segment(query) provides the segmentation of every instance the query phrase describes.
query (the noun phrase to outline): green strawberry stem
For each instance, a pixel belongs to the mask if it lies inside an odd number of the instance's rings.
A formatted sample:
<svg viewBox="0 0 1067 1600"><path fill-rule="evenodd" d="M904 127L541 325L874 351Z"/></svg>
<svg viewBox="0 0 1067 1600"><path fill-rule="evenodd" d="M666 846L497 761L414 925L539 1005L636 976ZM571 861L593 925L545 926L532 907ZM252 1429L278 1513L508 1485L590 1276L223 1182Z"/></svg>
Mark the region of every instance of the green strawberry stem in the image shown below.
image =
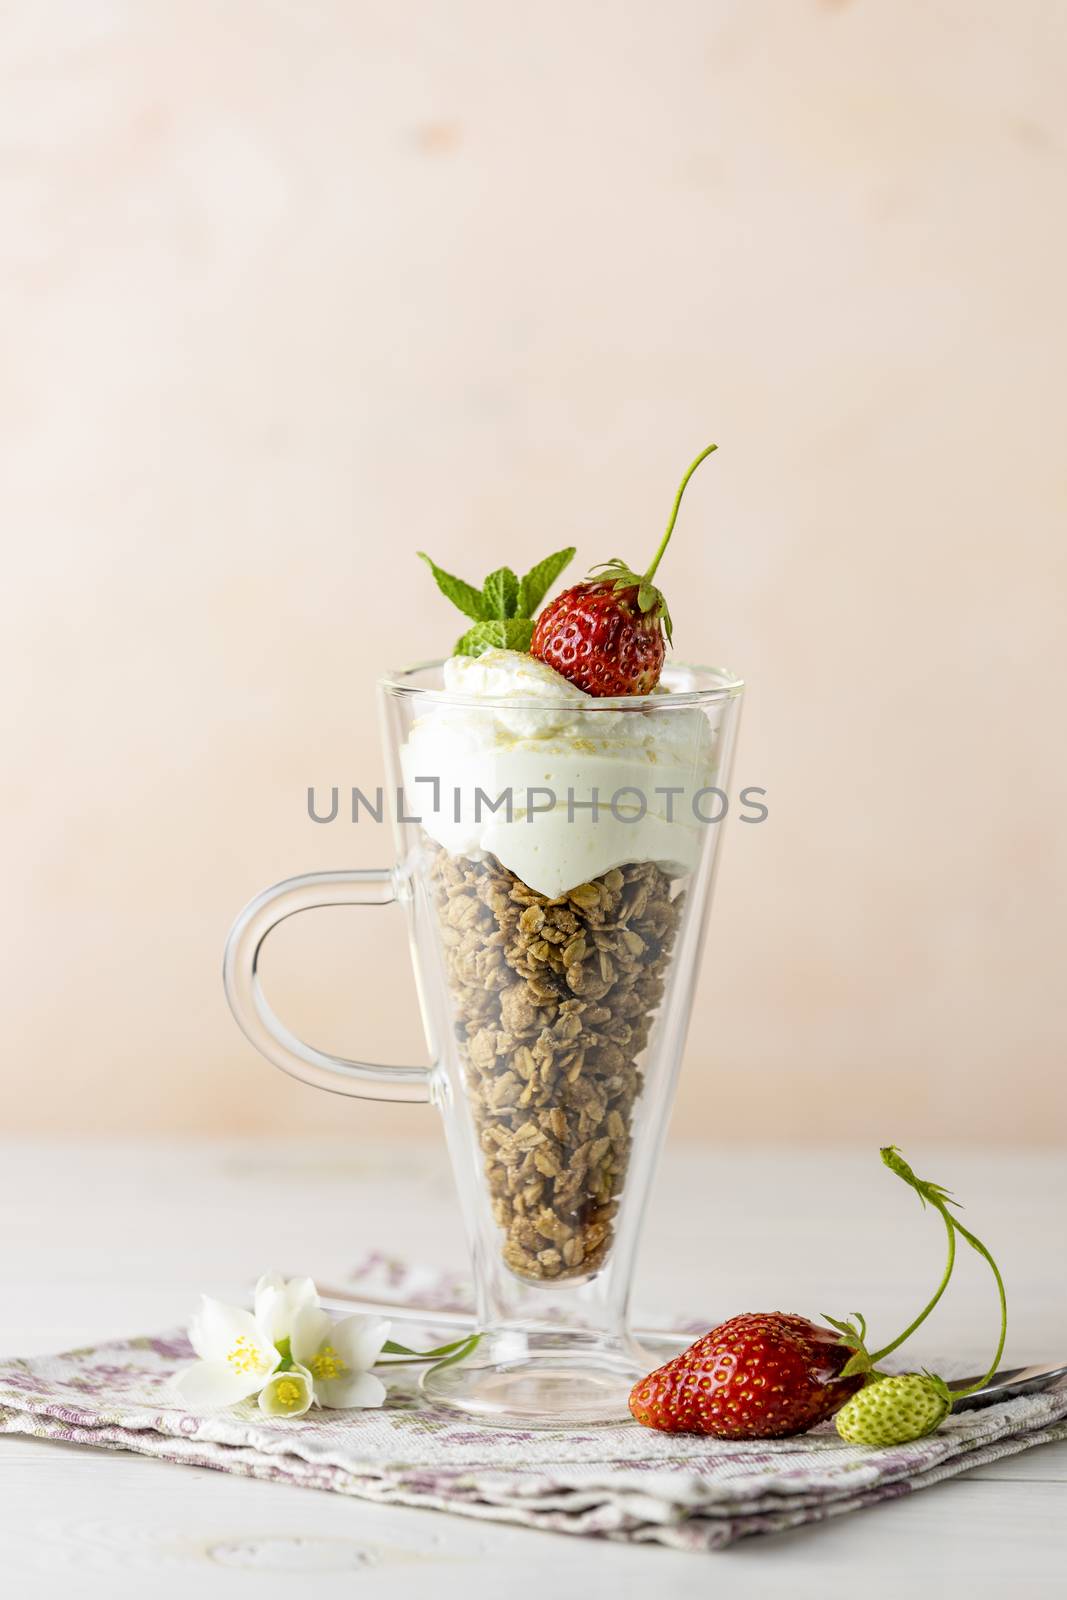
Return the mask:
<svg viewBox="0 0 1067 1600"><path fill-rule="evenodd" d="M717 444L711 444L698 455L688 468L677 491L667 527L659 546L642 580L646 584L650 583L665 552L673 531L684 492L689 481L698 466L712 453L717 449Z"/></svg>
<svg viewBox="0 0 1067 1600"><path fill-rule="evenodd" d="M872 1366L903 1344L930 1314L936 1306L947 1288L954 1268L956 1247L955 1242L955 1228L951 1217L942 1212L945 1222L948 1245L948 1253L946 1265L939 1286L926 1306L900 1335L869 1357Z"/></svg>
<svg viewBox="0 0 1067 1600"><path fill-rule="evenodd" d="M1006 1341L1007 1319L1006 1291L1000 1271L987 1248L971 1233L959 1223L954 1222L955 1228L977 1253L985 1259L993 1274L997 1287L1001 1320L999 1339L992 1361L986 1373L975 1383L962 1390L953 1390L953 1397L957 1399L976 1392L990 1382L998 1370Z"/></svg>
<svg viewBox="0 0 1067 1600"><path fill-rule="evenodd" d="M662 558L672 534L685 488L698 465L718 448L714 443L703 450L689 466L677 491L667 528L650 565L644 575L638 574L624 561L617 557L594 565L590 574L602 574L593 581L610 586L616 594L636 587L639 613L660 619L668 645L673 643L673 627L670 611L663 593L651 581Z"/></svg>
<svg viewBox="0 0 1067 1600"><path fill-rule="evenodd" d="M989 1265L997 1286L1000 1310L1000 1333L992 1363L983 1377L966 1389L953 1391L953 1399L959 1399L984 1387L997 1372L1006 1340L1007 1320L1006 1292L1001 1274L988 1248L950 1214L947 1206L957 1204L943 1187L935 1183L919 1179L897 1149L891 1145L881 1150L882 1159L888 1168L915 1190L924 1206L928 1203L939 1212L945 1224L948 1237L948 1260L942 1280L932 1299L924 1309L898 1337L868 1358L871 1367L904 1342L925 1321L940 1299L952 1274L955 1258L955 1234L959 1234Z"/></svg>

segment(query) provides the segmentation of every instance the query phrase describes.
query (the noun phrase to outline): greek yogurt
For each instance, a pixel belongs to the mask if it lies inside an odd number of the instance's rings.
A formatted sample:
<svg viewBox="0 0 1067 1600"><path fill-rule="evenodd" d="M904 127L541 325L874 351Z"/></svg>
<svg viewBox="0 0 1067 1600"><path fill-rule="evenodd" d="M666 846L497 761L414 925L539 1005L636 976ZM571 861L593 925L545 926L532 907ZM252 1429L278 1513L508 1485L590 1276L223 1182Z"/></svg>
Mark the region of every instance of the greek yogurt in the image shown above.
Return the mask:
<svg viewBox="0 0 1067 1600"><path fill-rule="evenodd" d="M443 665L444 693L414 723L402 752L402 771L408 812L419 816L426 832L449 853L479 859L490 854L535 891L553 898L624 863L652 861L675 874L694 869L707 835L707 812L698 792L715 786L718 730L701 707L672 707L666 690L621 709L606 706L527 653L493 649L477 657L452 657Z"/></svg>

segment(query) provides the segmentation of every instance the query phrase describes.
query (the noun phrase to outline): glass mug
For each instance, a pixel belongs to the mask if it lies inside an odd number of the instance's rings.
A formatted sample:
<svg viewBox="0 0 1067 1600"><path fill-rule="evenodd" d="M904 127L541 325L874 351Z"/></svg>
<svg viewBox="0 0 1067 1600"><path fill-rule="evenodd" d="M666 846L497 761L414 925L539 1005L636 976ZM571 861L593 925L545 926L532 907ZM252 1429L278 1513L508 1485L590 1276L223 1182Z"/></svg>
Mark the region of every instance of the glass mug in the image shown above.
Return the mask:
<svg viewBox="0 0 1067 1600"><path fill-rule="evenodd" d="M248 1039L272 1062L310 1085L368 1099L433 1101L441 1111L472 1260L480 1344L464 1362L423 1376L429 1401L490 1423L527 1427L614 1422L626 1417L628 1390L656 1362L642 1351L627 1327L633 1264L649 1188L665 1133L689 1018L718 854L743 684L726 670L672 666L663 672L664 693L627 700L477 698L445 692L439 662L382 679L378 697L398 853L394 868L311 873L268 888L240 912L227 942L223 973L229 1005ZM431 1066L388 1066L331 1056L298 1039L272 1012L257 981L258 952L270 931L289 915L323 906L395 904L404 906Z"/></svg>

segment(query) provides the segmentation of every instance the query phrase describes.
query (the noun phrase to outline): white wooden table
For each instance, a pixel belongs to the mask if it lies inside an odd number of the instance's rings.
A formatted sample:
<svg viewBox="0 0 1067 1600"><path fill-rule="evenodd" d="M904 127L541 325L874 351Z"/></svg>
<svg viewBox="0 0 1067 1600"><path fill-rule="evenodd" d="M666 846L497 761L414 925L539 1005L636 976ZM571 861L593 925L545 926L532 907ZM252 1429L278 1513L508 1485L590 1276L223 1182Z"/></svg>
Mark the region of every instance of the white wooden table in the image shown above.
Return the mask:
<svg viewBox="0 0 1067 1600"><path fill-rule="evenodd" d="M819 1526L702 1557L550 1535L423 1511L392 1508L145 1459L0 1436L0 1570L6 1595L25 1596L286 1596L350 1592L354 1574L375 1597L634 1595L820 1596L1062 1596L1067 1590L1067 1444L1039 1449L919 1494ZM458 1216L442 1151L435 1146L373 1147L353 1141L331 1143L115 1146L10 1145L0 1151L0 1355L35 1353L183 1323L204 1288L230 1297L270 1265L335 1281L373 1246L450 1266L463 1261ZM719 1317L751 1308L866 1313L876 1332L896 1333L937 1282L941 1248L937 1222L881 1167L876 1153L689 1147L670 1144L649 1220L637 1297L641 1310L680 1308ZM1012 1320L1008 1357L1016 1362L1067 1356L1062 1220L1067 1214L1067 1160L1055 1152L1007 1155L909 1145L907 1153L921 1174L945 1183L968 1202L967 1221L998 1255L1008 1283ZM935 1323L914 1349L920 1361L950 1350L982 1367L996 1335L992 1290L978 1260L968 1252Z"/></svg>

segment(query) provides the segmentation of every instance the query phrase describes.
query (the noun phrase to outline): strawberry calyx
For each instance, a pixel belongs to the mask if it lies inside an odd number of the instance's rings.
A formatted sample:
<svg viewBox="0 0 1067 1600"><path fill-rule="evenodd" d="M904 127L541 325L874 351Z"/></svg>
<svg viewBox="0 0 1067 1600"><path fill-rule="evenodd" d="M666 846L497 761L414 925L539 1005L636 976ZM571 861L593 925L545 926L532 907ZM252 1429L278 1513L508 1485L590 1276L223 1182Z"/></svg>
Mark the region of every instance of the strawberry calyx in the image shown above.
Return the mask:
<svg viewBox="0 0 1067 1600"><path fill-rule="evenodd" d="M685 473L677 491L666 530L648 568L640 575L630 565L617 557L605 562L596 564L590 571L590 579L608 586L617 594L636 589L636 603L640 613L661 620L668 644L673 643L673 628L671 616L664 594L652 581L672 535L684 491L696 468L719 447L712 443L696 457Z"/></svg>
<svg viewBox="0 0 1067 1600"><path fill-rule="evenodd" d="M599 563L590 569L590 581L596 581L610 587L616 595L635 590L637 608L642 614L660 618L668 643L672 643L672 621L665 597L660 589L652 585L645 575L637 574L620 558L612 558L610 562Z"/></svg>

